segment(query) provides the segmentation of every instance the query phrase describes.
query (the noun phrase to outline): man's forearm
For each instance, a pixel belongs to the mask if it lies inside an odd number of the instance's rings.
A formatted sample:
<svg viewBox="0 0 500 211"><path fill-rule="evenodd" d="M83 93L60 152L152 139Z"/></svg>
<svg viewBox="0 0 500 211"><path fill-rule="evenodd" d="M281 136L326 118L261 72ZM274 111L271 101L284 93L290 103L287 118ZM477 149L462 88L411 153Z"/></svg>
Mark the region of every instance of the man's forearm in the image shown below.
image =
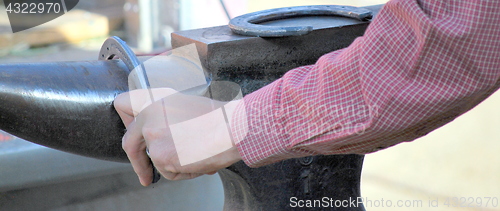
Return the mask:
<svg viewBox="0 0 500 211"><path fill-rule="evenodd" d="M500 8L500 3L496 1L461 2L411 1L391 1L385 5L371 24L363 37L356 40L348 48L325 55L314 65L292 69L282 78L244 98L245 109L236 109L233 131L240 139L237 145L243 159L248 165L256 167L292 157L320 154L368 153L377 151L405 141L411 141L447 123L479 103L485 96L498 88L500 48L500 34L499 15L490 8ZM239 131L237 125L247 125L246 131ZM245 115L245 120L237 118Z"/></svg>

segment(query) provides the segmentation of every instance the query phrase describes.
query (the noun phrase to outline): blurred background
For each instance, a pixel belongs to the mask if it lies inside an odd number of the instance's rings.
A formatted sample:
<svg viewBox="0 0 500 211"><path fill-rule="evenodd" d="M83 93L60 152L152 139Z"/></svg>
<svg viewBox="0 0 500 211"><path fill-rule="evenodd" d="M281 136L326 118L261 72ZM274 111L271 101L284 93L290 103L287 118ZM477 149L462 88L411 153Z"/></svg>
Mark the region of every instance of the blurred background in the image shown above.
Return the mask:
<svg viewBox="0 0 500 211"><path fill-rule="evenodd" d="M486 208L487 197L500 198L500 108L500 93L496 93L478 106L449 124L420 139L365 156L362 178L362 196L372 204L366 204L367 210L500 210L500 204L495 208L492 200ZM86 0L79 2L75 9L52 21L25 31L12 34L2 0L0 8L0 63L56 61L96 60L99 49L106 38L113 35L123 38L139 54L157 53L170 49L170 32L228 24L230 18L243 14L265 9L289 6L330 4L358 6L384 4L385 0L195 0ZM129 166L91 159L52 150L23 141L0 131L0 208L12 208L70 210L104 209L109 210L134 210L148 207L152 209L167 206L172 210L181 210L203 208L220 210L223 202L222 193L218 176L204 177L193 181L173 182L162 181L154 187L145 189L138 186ZM36 148L42 157L53 156L50 165L36 167L30 166L28 157L14 159L13 153L20 152L32 153ZM57 192L71 187L78 191L70 199L57 199ZM62 169L66 165L76 167L84 170L67 172ZM29 204L19 204L26 196L33 199ZM181 190L188 195L177 195L171 190ZM460 201L466 199L465 203L453 203L453 196ZM24 180L22 175L38 175ZM99 187L95 187L93 180L98 180ZM102 166L93 169L87 165ZM47 190L55 195L48 197ZM150 201L138 200L151 197ZM11 163L6 167L6 159ZM436 201L439 207L433 206ZM397 207L398 203L405 206Z"/></svg>
<svg viewBox="0 0 500 211"><path fill-rule="evenodd" d="M74 44L91 39L104 39L109 35L116 35L122 37L127 43L138 51L148 53L161 51L170 48L170 33L174 31L193 29L227 24L229 19L243 14L260 10L289 6L331 4L356 6L382 4L387 0L302 0L276 1L250 0L146 0L142 1L136 0L88 0L79 2L75 8L63 16L44 24L12 35L8 20L2 1L0 1L1 8L0 20L0 55L15 55L28 47L43 47L53 44L70 43Z"/></svg>

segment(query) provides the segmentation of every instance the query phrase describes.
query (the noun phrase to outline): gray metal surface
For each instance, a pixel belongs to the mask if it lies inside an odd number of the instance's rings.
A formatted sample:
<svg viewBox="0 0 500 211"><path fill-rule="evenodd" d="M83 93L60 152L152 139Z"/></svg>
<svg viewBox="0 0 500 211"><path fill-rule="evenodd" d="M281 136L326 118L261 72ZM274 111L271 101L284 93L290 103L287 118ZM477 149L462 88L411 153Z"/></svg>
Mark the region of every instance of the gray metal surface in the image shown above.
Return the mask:
<svg viewBox="0 0 500 211"><path fill-rule="evenodd" d="M274 38L252 37L234 34L228 26L224 26L182 31L172 33L172 44L173 48L195 43L204 68L211 74L212 80L227 80L241 83L243 93L246 94L266 84L270 80L278 78L287 71L295 67L312 64L321 56L329 52L346 47L357 37L362 36L369 22L356 20L351 18L341 17L323 16L319 17L305 17L273 21L261 24L278 25L293 25L301 21L314 27L308 35ZM375 14L382 6L363 7L370 10Z"/></svg>
<svg viewBox="0 0 500 211"><path fill-rule="evenodd" d="M261 25L260 23L276 20L287 19L295 17L310 16L340 16L355 19L361 21L367 21L372 18L372 12L367 9L350 6L330 5L315 5L311 6L303 6L279 8L266 10L245 14L231 19L228 26L236 34L247 36L270 37L298 36L307 34L313 30L313 26L296 24L295 26L277 26Z"/></svg>

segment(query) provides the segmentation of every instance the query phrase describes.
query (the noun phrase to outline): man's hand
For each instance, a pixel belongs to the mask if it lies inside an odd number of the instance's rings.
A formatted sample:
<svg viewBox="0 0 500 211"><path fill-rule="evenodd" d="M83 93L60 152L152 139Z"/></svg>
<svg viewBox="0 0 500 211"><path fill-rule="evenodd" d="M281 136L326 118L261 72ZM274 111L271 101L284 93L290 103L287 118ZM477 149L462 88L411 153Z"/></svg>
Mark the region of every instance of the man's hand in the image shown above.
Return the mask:
<svg viewBox="0 0 500 211"><path fill-rule="evenodd" d="M161 88L162 89L136 90L119 95L115 100L114 105L127 129L122 141L122 145L142 185L146 186L152 183L153 173L150 157L157 170L166 178L170 180L178 180L194 178L204 174L214 174L218 170L226 167L242 159L233 143L227 120L229 119L238 101L234 101L227 103L212 100L208 98L181 94L171 89ZM149 157L145 150L149 150Z"/></svg>

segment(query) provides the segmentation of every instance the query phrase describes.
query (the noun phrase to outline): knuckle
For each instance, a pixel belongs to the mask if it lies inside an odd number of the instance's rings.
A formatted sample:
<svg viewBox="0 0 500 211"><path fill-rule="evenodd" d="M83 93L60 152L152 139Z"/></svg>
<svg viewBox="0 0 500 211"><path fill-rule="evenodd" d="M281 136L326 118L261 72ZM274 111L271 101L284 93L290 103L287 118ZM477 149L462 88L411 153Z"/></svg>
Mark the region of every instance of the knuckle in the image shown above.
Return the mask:
<svg viewBox="0 0 500 211"><path fill-rule="evenodd" d="M177 169L171 165L168 165L164 167L164 170L168 172L177 173L178 171L178 169Z"/></svg>
<svg viewBox="0 0 500 211"><path fill-rule="evenodd" d="M168 171L170 164L165 158L166 157L158 153L151 153L150 156L150 158L156 168L160 171L163 171L170 172Z"/></svg>
<svg viewBox="0 0 500 211"><path fill-rule="evenodd" d="M140 156L139 153L141 146L135 145L131 142L127 141L124 139L122 142L122 148L130 159L136 159Z"/></svg>
<svg viewBox="0 0 500 211"><path fill-rule="evenodd" d="M115 107L118 106L122 105L124 102L128 97L128 93L123 93L119 94L114 100L113 103Z"/></svg>
<svg viewBox="0 0 500 211"><path fill-rule="evenodd" d="M170 174L165 174L163 175L165 179L166 178L168 180L169 180L173 181L175 178L176 177Z"/></svg>
<svg viewBox="0 0 500 211"><path fill-rule="evenodd" d="M122 149L126 152L127 152L131 151L131 147L129 143L125 137L122 139Z"/></svg>
<svg viewBox="0 0 500 211"><path fill-rule="evenodd" d="M144 139L149 140L156 140L161 139L164 135L164 131L160 128L154 128L144 127L142 130L143 135Z"/></svg>

